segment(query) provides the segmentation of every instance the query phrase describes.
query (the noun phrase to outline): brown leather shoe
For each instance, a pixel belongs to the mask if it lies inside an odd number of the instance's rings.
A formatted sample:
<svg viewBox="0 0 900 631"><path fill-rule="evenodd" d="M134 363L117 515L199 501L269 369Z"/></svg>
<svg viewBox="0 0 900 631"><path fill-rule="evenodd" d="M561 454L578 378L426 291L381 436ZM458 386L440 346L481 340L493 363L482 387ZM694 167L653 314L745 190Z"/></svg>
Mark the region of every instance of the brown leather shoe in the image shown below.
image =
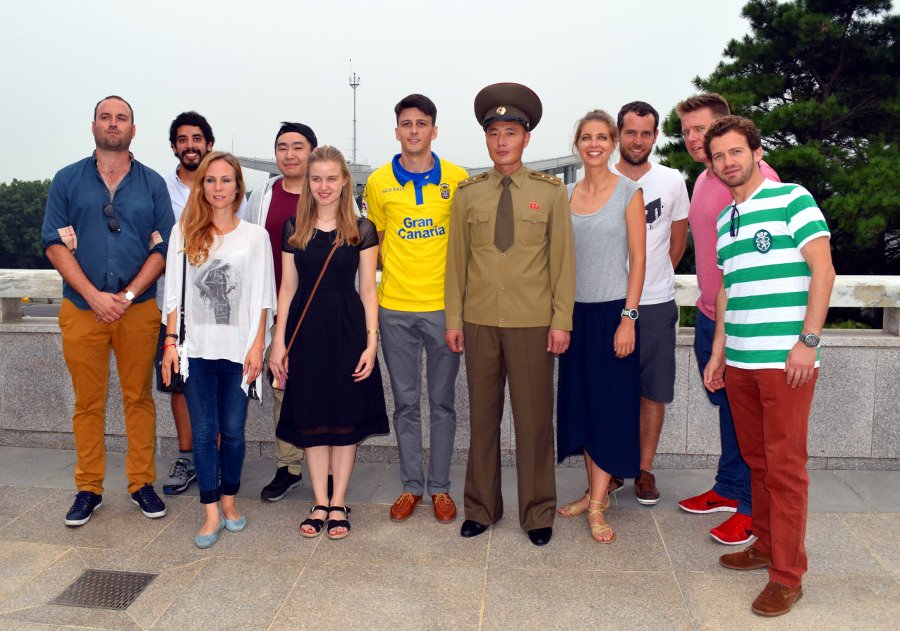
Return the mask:
<svg viewBox="0 0 900 631"><path fill-rule="evenodd" d="M725 554L720 557L719 561L722 566L729 569L745 571L765 568L771 565L772 559L770 554L761 553L755 549L752 544L740 552Z"/></svg>
<svg viewBox="0 0 900 631"><path fill-rule="evenodd" d="M655 477L650 471L641 470L639 477L635 479L634 487L637 501L643 505L656 505L660 500L660 494L656 486Z"/></svg>
<svg viewBox="0 0 900 631"><path fill-rule="evenodd" d="M414 495L408 492L403 492L394 503L391 507L390 512L390 517L392 521L399 522L405 521L411 516L422 497L421 495Z"/></svg>
<svg viewBox="0 0 900 631"><path fill-rule="evenodd" d="M787 587L773 581L769 581L767 585L753 603L751 608L754 613L762 616L773 617L782 615L788 613L794 605L802 596L802 586L792 587Z"/></svg>
<svg viewBox="0 0 900 631"><path fill-rule="evenodd" d="M624 478L617 477L611 476L607 489L607 495L611 495L615 493L621 489L624 485Z"/></svg>
<svg viewBox="0 0 900 631"><path fill-rule="evenodd" d="M455 520L457 513L457 509L455 504L451 497L446 493L437 493L432 496L434 507L434 515L437 521L444 523L448 523Z"/></svg>

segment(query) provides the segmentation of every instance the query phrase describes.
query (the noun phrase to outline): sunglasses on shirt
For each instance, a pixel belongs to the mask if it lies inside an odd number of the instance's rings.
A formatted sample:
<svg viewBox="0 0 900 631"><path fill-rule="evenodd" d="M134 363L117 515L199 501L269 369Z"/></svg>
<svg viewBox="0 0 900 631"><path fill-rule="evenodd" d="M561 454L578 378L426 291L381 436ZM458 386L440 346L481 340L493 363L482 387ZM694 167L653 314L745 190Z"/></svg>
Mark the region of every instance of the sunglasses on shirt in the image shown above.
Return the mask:
<svg viewBox="0 0 900 631"><path fill-rule="evenodd" d="M737 208L736 204L732 204L731 210L730 221L730 226L729 233L732 238L735 238L738 234L740 227L740 214Z"/></svg>
<svg viewBox="0 0 900 631"><path fill-rule="evenodd" d="M117 233L121 233L121 228L118 222L115 209L112 203L108 203L103 208L103 214L107 219L108 227L111 232Z"/></svg>

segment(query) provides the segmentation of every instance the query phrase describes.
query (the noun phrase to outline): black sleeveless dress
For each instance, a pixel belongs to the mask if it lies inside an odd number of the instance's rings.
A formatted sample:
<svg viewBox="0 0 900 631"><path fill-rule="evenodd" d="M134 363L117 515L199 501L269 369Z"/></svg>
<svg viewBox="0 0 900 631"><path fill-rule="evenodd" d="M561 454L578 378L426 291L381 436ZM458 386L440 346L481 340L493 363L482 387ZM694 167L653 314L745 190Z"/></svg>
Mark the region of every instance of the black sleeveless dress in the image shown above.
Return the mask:
<svg viewBox="0 0 900 631"><path fill-rule="evenodd" d="M343 446L356 444L371 435L388 433L389 429L380 370L377 360L370 377L355 383L352 376L367 341L364 307L355 286L360 251L378 245L377 229L369 219L359 218L360 243L356 246L345 244L335 252L312 301L289 354L288 375L280 418L276 432L277 437L301 448L320 446ZM298 287L290 307L286 330L287 343L332 246L336 233L316 232L305 250L295 249L287 243L296 226L292 217L284 223L282 238L282 251L292 253L298 273Z"/></svg>

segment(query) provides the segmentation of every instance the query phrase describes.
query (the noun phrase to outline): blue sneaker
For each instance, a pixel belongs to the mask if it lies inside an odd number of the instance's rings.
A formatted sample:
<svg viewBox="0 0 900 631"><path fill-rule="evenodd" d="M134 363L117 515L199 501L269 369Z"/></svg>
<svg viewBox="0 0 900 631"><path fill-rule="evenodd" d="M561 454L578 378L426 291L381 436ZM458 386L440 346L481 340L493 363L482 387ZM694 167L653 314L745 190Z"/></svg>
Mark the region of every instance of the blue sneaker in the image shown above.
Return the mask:
<svg viewBox="0 0 900 631"><path fill-rule="evenodd" d="M93 511L101 507L103 502L101 495L88 491L79 491L76 495L75 499L65 518L65 524L68 526L80 526L86 523L91 518Z"/></svg>
<svg viewBox="0 0 900 631"><path fill-rule="evenodd" d="M139 507L144 515L149 518L159 518L165 516L166 512L166 508L164 503L159 497L151 484L146 484L137 491L131 494L132 502Z"/></svg>

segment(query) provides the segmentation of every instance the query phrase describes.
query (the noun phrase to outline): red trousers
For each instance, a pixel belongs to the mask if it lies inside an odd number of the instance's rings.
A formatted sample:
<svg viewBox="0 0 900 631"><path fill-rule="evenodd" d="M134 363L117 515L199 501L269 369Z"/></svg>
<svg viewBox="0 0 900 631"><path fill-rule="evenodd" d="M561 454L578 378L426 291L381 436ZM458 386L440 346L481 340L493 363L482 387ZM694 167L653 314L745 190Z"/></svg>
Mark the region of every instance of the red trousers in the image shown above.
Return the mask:
<svg viewBox="0 0 900 631"><path fill-rule="evenodd" d="M807 568L805 539L808 505L807 441L808 421L818 370L807 384L792 389L786 382L786 373L780 369L748 370L729 366L725 372L726 389L741 453L751 472L752 530L757 539L754 546L759 552L771 554L773 560L769 570L769 579L787 587L798 587Z"/></svg>

